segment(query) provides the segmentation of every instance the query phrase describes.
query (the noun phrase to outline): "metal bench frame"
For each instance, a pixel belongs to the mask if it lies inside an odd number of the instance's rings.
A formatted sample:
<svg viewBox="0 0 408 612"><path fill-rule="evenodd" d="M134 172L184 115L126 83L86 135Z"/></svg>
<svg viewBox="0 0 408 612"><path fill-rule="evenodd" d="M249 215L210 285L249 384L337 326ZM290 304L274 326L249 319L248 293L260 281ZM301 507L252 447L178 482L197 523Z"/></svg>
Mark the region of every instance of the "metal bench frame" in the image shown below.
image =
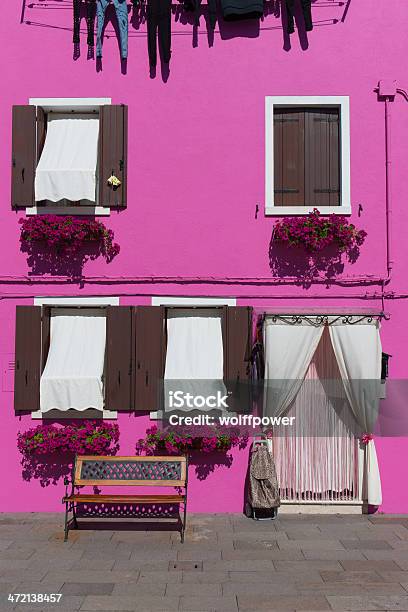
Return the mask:
<svg viewBox="0 0 408 612"><path fill-rule="evenodd" d="M188 456L89 456L77 455L73 464L71 480L64 478L65 494L61 502L65 505L64 541L68 540L68 533L71 528L78 529L77 514L77 504L82 503L106 503L123 504L134 503L183 505L183 518L179 515L181 526L181 542L184 542L186 523L188 472ZM84 486L141 486L176 487L184 489L184 493L169 495L162 494L146 495L104 495L80 493L74 490ZM68 517L72 511L72 519ZM71 483L71 491L68 490Z"/></svg>

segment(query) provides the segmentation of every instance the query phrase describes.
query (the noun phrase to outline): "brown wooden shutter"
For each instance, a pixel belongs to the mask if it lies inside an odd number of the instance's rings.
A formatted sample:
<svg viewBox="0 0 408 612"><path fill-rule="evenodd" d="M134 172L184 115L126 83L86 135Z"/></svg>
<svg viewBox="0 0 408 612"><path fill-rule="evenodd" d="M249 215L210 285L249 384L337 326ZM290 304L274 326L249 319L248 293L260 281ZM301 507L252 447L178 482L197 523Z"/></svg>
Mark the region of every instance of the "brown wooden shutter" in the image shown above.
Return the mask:
<svg viewBox="0 0 408 612"><path fill-rule="evenodd" d="M35 202L34 195L34 184L37 155L36 120L36 107L27 105L25 106L13 106L12 113L12 174L11 197L12 208L33 206Z"/></svg>
<svg viewBox="0 0 408 612"><path fill-rule="evenodd" d="M305 113L305 145L306 149L305 162L306 206L340 206L340 130L339 109L327 108L317 108L315 109L307 109Z"/></svg>
<svg viewBox="0 0 408 612"><path fill-rule="evenodd" d="M160 383L164 378L165 349L164 308L159 306L138 306L135 310L135 318L136 352L135 361L136 365L135 386L135 411L156 411L161 407L159 400Z"/></svg>
<svg viewBox="0 0 408 612"><path fill-rule="evenodd" d="M109 207L125 208L127 201L127 149L128 127L128 107L124 105L106 105L100 107L99 148L99 156L98 160L99 168L99 205ZM113 188L109 186L107 181L112 174L121 181L121 185L117 188Z"/></svg>
<svg viewBox="0 0 408 612"><path fill-rule="evenodd" d="M36 120L36 131L37 129L36 137L37 141L36 152L36 167L39 161L44 147L47 129L47 115L42 107L37 107Z"/></svg>
<svg viewBox="0 0 408 612"><path fill-rule="evenodd" d="M133 308L125 306L109 306L107 310L106 333L105 385L105 409L114 411L123 412L133 409L133 350L134 345L133 330Z"/></svg>
<svg viewBox="0 0 408 612"><path fill-rule="evenodd" d="M305 134L304 111L297 109L283 108L275 110L274 115L274 200L276 206L295 206L304 205L305 199L305 177L304 173L305 165Z"/></svg>
<svg viewBox="0 0 408 612"><path fill-rule="evenodd" d="M20 412L35 411L40 409L40 389L42 344L41 321L41 306L16 306L15 369L14 394L14 407L16 412Z"/></svg>
<svg viewBox="0 0 408 612"><path fill-rule="evenodd" d="M246 413L250 411L251 407L251 389L249 384L251 377L251 366L250 362L252 342L252 309L248 307L226 307L225 312L226 316L225 331L223 331L224 347L224 377L228 395L228 406L230 411L241 413Z"/></svg>
<svg viewBox="0 0 408 612"><path fill-rule="evenodd" d="M50 337L51 315L51 306L42 306L42 319L41 332L42 336L41 345L41 374L45 367L47 361L50 345Z"/></svg>
<svg viewBox="0 0 408 612"><path fill-rule="evenodd" d="M227 307L226 343L227 345L227 368L226 377L228 381L237 380L244 381L250 379L251 371L250 364L250 360L252 344L252 309L249 307Z"/></svg>

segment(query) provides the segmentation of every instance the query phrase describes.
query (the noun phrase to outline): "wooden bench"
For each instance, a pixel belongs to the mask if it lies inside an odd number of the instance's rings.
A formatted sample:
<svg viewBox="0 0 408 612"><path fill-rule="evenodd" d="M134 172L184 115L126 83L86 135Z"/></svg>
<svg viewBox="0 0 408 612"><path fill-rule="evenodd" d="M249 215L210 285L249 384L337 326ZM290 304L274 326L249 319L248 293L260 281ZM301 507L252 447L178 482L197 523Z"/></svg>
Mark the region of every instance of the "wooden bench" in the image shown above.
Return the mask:
<svg viewBox="0 0 408 612"><path fill-rule="evenodd" d="M141 509L146 517L146 506L160 510L161 506L178 505L178 518L181 528L181 542L184 542L186 522L188 471L187 456L135 456L131 457L109 456L76 456L72 472L71 482L66 478L64 482L66 489L62 502L66 505L65 518L65 532L64 541L68 540L68 532L72 527L78 529L77 514L77 504L96 504L100 505L121 504L134 505ZM127 494L91 494L78 492L78 487L89 486L139 486L174 487L185 490L174 494L131 495ZM183 505L183 518L180 514L180 505ZM71 483L71 493L67 491ZM68 519L71 511L72 518ZM105 517L103 511L100 516Z"/></svg>

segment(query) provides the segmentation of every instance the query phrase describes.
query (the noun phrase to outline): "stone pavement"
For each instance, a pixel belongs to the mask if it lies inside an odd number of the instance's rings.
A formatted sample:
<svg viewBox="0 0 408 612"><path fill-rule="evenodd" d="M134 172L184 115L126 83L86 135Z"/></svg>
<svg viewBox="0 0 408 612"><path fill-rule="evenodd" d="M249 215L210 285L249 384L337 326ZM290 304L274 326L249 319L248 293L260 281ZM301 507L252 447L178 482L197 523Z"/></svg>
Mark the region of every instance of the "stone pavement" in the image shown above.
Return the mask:
<svg viewBox="0 0 408 612"><path fill-rule="evenodd" d="M33 610L129 611L166 612L177 610L188 612L290 610L408 610L408 516L284 515L274 521L256 522L239 515L189 515L185 544L181 545L177 531L157 530L144 531L130 523L106 522L98 529L71 531L69 541L64 544L62 535L63 514L0 514L0 609ZM8 602L9 593L62 593L59 604Z"/></svg>

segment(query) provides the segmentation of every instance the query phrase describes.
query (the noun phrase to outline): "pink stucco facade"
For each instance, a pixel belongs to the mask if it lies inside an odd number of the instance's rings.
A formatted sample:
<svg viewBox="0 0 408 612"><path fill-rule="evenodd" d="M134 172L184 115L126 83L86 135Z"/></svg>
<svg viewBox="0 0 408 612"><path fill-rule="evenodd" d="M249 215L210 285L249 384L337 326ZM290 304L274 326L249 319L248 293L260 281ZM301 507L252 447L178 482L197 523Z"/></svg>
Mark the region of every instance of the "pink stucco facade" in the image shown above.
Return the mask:
<svg viewBox="0 0 408 612"><path fill-rule="evenodd" d="M212 296L236 297L239 305L251 305L258 310L279 309L384 309L391 317L382 323L382 349L391 354L390 377L408 377L407 277L408 243L406 236L408 225L408 103L399 95L390 105L393 129L391 136L392 253L394 262L391 280L387 280L385 149L385 109L374 90L380 79L396 80L399 88L408 88L406 62L408 55L408 3L404 0L352 0L348 4L318 0L313 4L314 29L302 45L296 33L291 38L291 49L285 47L281 18L271 13L261 22L259 31L250 22L217 27L213 46L209 47L203 17L196 47L193 43L193 25L173 20L172 58L168 80L149 77L145 25L136 30L130 25L129 54L126 71L121 66L115 37L105 38L103 64L98 71L94 60L86 60L86 33L80 58L73 60L71 9L52 9L53 2L27 3L21 24L22 0L3 1L0 31L4 44L0 104L1 228L0 285L1 433L0 462L3 467L0 511L53 511L61 509L62 482L43 487L38 480L24 481L16 444L16 432L37 424L28 417L16 417L13 410L13 361L16 304L32 304L34 296L120 296L120 304L151 304L151 295ZM31 276L26 256L20 249L18 221L25 213L14 213L10 207L11 107L35 97L111 97L113 103L126 103L129 108L128 203L126 211L112 212L105 224L113 229L122 251L109 265L101 258L85 264L82 284L49 275ZM265 156L265 100L265 96L349 96L351 129L351 200L353 221L368 234L357 262L346 265L334 282L320 282L304 287L272 277L268 253L274 218L264 216ZM234 449L232 464L218 466L202 481L191 467L191 511L241 511L248 452ZM408 497L403 483L408 452L406 438L380 438L376 441L383 488L382 512L408 512ZM149 423L148 415L122 415L118 420L121 432L121 452L130 454Z"/></svg>

